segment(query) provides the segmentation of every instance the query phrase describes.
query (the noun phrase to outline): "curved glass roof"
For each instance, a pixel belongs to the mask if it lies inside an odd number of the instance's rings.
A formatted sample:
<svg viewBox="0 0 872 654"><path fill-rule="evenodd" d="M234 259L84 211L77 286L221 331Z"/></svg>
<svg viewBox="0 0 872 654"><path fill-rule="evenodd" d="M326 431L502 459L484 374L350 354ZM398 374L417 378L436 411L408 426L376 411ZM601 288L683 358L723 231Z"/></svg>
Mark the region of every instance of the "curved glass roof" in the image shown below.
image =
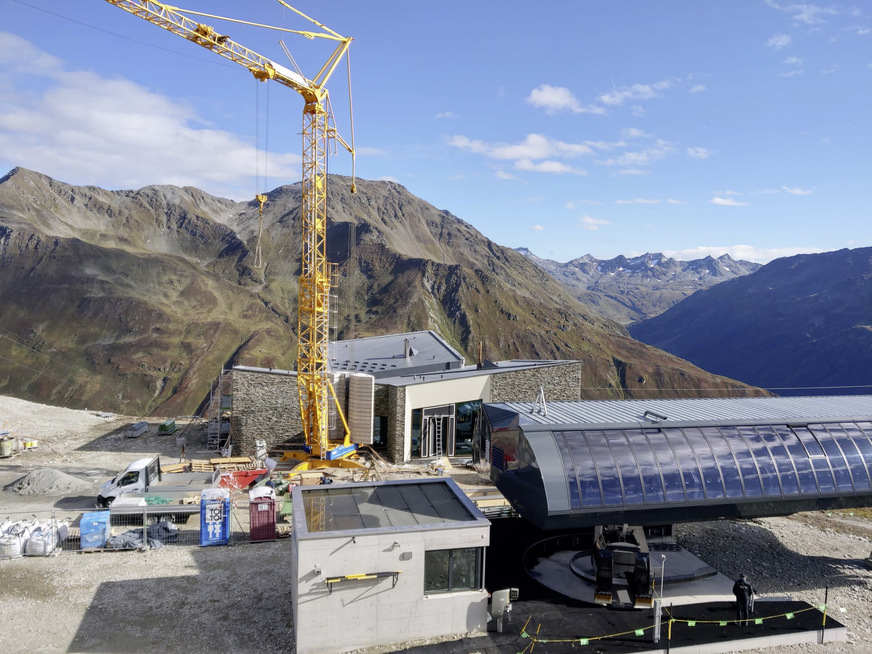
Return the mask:
<svg viewBox="0 0 872 654"><path fill-rule="evenodd" d="M666 410L676 408L661 402L656 420L632 421L617 413L612 426L603 420L600 410L591 422L572 424L556 411L549 411L553 422L507 405L485 405L488 426L484 444L495 483L520 514L545 528L568 524L654 523L740 516L782 515L804 510L872 504L872 397L863 398L854 417L827 418L822 404L817 419L809 419L808 404L802 420L794 421L787 416L749 417L743 414L748 404L737 403L738 413L707 421L704 410L693 420L668 420ZM784 408L784 403L774 402L766 408ZM837 402L835 412L845 408Z"/></svg>
<svg viewBox="0 0 872 654"><path fill-rule="evenodd" d="M872 488L872 423L841 423L794 428L785 425L664 428L660 429L572 430L551 432L563 462L571 509L640 506L656 504L791 498L806 495L817 497L828 494L868 494Z"/></svg>

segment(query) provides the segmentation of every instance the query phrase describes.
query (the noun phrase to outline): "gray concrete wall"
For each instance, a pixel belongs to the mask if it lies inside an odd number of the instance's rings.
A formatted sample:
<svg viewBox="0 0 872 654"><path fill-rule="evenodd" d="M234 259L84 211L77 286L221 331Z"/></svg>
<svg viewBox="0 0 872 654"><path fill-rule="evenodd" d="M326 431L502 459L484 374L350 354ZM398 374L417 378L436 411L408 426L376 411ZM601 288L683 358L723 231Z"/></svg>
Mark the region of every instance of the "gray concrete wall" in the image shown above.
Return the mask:
<svg viewBox="0 0 872 654"><path fill-rule="evenodd" d="M292 597L296 653L301 654L332 654L369 647L392 645L399 647L405 642L416 639L484 633L487 628L487 590L424 594L425 551L488 546L490 525L465 528L427 530L422 527L408 533L399 529L389 532L360 530L335 537L325 534L318 538L298 539L296 531L293 540L294 575ZM329 592L326 579L342 576L400 570L395 585L392 577L338 582Z"/></svg>

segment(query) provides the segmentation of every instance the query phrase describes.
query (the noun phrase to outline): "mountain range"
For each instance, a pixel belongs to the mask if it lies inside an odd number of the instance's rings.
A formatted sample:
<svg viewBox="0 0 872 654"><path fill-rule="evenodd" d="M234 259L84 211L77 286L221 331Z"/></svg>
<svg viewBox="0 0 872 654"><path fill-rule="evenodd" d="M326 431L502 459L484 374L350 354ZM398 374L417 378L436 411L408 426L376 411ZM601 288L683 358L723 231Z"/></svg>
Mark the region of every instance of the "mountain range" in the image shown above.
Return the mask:
<svg viewBox="0 0 872 654"><path fill-rule="evenodd" d="M177 415L194 411L222 367L234 363L292 369L296 356L296 305L300 234L300 184L282 186L268 193L261 227L257 204L217 198L191 187L149 186L139 190L111 191L91 186L73 186L18 167L0 179L0 393L73 408L89 407L132 414ZM581 303L544 270L519 253L488 240L466 222L417 198L397 183L357 180L358 193L351 194L349 178L330 176L328 199L328 259L338 264L337 296L332 302L338 339L433 328L471 360L481 341L486 358L578 359L584 361L582 385L584 398L674 396L756 392L735 381L709 374L678 358L632 339L624 327ZM256 266L254 253L260 232L263 266Z"/></svg>
<svg viewBox="0 0 872 654"><path fill-rule="evenodd" d="M584 304L593 308L599 313L622 324L634 323L658 315L698 291L728 280L755 272L762 264L732 259L726 254L718 258L708 257L689 261L679 261L659 253L651 253L629 258L621 256L608 260L603 260L587 255L562 263L538 257L525 248L516 248L519 252L545 270Z"/></svg>
<svg viewBox="0 0 872 654"><path fill-rule="evenodd" d="M656 317L629 326L629 331L634 337L695 363L709 371L772 390L780 395L797 394L869 393L872 386L872 247L808 254L774 260L753 273L698 292Z"/></svg>

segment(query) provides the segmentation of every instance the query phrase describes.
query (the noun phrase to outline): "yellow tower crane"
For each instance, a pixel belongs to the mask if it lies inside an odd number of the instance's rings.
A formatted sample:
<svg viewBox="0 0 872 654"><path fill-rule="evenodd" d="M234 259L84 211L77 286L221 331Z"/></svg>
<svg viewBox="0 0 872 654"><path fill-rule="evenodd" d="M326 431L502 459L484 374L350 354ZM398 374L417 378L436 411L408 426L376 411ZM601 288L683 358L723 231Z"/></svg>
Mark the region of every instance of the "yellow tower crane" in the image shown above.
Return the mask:
<svg viewBox="0 0 872 654"><path fill-rule="evenodd" d="M354 163L354 149L339 134L332 119L327 83L342 58L346 57L352 39L340 35L281 0L281 4L324 31L281 30L311 39L319 38L338 42L336 48L317 74L310 79L239 44L205 24L189 19L185 14L274 29L279 28L187 10L148 0L105 0L113 5L244 66L260 81L273 80L299 93L304 99L303 126L301 210L302 230L302 258L299 282L297 371L300 407L306 446L306 452L288 452L287 456L304 461L304 467L356 465L346 458L357 451L327 373L329 314L330 269L326 256L326 237L327 159L330 143L337 142L350 152ZM344 435L331 440L328 417L331 398L343 427ZM351 190L356 191L353 180Z"/></svg>

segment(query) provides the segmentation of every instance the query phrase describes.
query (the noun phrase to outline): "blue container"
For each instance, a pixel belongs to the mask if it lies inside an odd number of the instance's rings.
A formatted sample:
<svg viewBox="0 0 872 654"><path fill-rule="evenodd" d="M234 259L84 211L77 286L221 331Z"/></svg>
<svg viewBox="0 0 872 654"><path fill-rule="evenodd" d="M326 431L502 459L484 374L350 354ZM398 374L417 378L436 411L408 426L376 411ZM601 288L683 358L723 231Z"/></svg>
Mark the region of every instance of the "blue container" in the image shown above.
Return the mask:
<svg viewBox="0 0 872 654"><path fill-rule="evenodd" d="M229 544L230 528L230 498L228 489L209 489L201 491L200 514L200 546L225 545Z"/></svg>
<svg viewBox="0 0 872 654"><path fill-rule="evenodd" d="M83 514L79 524L80 534L80 545L81 549L93 549L105 547L107 540L111 537L110 528L110 511L96 511L94 512L87 512Z"/></svg>

